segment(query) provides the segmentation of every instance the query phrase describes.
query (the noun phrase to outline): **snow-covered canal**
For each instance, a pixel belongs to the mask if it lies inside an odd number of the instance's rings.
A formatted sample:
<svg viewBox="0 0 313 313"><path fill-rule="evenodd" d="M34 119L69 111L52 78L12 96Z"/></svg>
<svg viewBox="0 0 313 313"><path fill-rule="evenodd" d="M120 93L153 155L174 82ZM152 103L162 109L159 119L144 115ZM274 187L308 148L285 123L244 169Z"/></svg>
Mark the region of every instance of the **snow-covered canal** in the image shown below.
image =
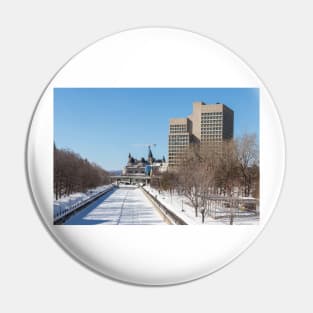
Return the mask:
<svg viewBox="0 0 313 313"><path fill-rule="evenodd" d="M98 224L119 225L127 225L131 224L138 225L144 225L165 224L161 216L139 188L117 188L108 194L101 197L76 214L69 218L65 223L67 225L94 225Z"/></svg>

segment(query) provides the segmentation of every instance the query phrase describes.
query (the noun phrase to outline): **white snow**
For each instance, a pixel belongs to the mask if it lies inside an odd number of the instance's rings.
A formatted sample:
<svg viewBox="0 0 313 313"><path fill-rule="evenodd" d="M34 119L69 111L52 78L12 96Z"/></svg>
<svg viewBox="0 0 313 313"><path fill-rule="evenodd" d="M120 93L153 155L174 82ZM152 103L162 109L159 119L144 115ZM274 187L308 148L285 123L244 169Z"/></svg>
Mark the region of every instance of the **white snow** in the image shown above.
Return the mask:
<svg viewBox="0 0 313 313"><path fill-rule="evenodd" d="M63 197L57 200L54 200L53 207L54 213L53 211L54 217L54 218L64 213L73 209L81 204L85 201L110 188L112 188L112 185L103 185L105 186L100 186L96 188L88 190L86 193L75 193L69 196Z"/></svg>
<svg viewBox="0 0 313 313"><path fill-rule="evenodd" d="M65 222L66 225L94 225L98 224L119 225L146 225L165 224L161 216L139 188L129 187L127 188L117 188L115 189L107 195L102 196L93 202L81 211L74 215Z"/></svg>
<svg viewBox="0 0 313 313"><path fill-rule="evenodd" d="M206 223L202 224L202 217L199 210L197 218L195 215L195 210L192 206L189 200L185 197L181 195L177 195L176 193L171 196L169 192L162 191L159 195L157 190L148 186L144 186L145 190L155 197L168 209L174 213L188 224L195 225L206 225L210 224L215 225L224 225L230 223L230 218L225 216L225 214L220 211L220 218L216 219L209 216L205 216L205 222ZM254 225L259 223L259 216L252 216L249 214L243 212L240 217L234 217L233 224L236 225ZM225 217L221 217L224 215ZM217 210L218 213L218 207Z"/></svg>
<svg viewBox="0 0 313 313"><path fill-rule="evenodd" d="M138 225L165 224L160 214L139 188L129 185L122 186L107 194L100 197L85 208L68 219L65 224L85 225L104 224L134 224ZM198 212L198 217L195 217L195 212L190 202L186 197L175 194L171 196L168 192L162 191L159 195L158 191L146 185L144 189L154 196L171 211L183 220L190 225L202 225L202 218L200 212ZM76 193L67 197L64 197L54 202L54 217L66 214L87 200L103 191L112 187L112 185L106 185L90 190L85 193ZM254 225L259 223L259 216L253 216L248 213L242 212L239 217L235 215L233 225ZM220 218L216 219L209 216L205 217L205 224L222 225L229 224L230 220L217 206L216 211Z"/></svg>

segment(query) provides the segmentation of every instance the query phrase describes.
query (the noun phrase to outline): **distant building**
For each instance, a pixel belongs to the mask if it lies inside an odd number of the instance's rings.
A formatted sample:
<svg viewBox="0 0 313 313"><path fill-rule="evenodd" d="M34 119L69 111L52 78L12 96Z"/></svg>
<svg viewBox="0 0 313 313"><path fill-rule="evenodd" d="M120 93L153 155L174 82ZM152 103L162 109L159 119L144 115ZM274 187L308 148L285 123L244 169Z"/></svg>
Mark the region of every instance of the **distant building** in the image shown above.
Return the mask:
<svg viewBox="0 0 313 313"><path fill-rule="evenodd" d="M127 165L123 168L122 174L125 175L138 175L145 176L145 168L148 163L144 158L142 158L139 160L138 160L131 156L131 154L129 153Z"/></svg>
<svg viewBox="0 0 313 313"><path fill-rule="evenodd" d="M179 165L183 154L187 150L191 143L195 143L204 144L208 143L217 145L224 140L233 138L234 118L234 112L224 104L206 104L202 102L193 102L193 113L186 118L174 118L170 119L168 145L168 164L170 168Z"/></svg>
<svg viewBox="0 0 313 313"><path fill-rule="evenodd" d="M154 173L161 172L163 172L167 170L167 163L164 156L163 159L155 159L153 155L150 146L148 150L148 155L147 159L143 158L139 159L134 158L129 152L128 159L128 161L125 167L123 168L122 175L127 176L150 176Z"/></svg>

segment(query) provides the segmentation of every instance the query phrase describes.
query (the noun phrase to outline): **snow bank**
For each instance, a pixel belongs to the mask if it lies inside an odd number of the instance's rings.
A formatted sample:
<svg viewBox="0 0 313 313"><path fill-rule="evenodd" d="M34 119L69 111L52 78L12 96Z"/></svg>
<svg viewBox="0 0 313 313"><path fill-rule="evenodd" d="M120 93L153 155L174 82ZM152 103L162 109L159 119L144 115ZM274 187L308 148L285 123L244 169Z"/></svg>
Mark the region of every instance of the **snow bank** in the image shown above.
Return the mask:
<svg viewBox="0 0 313 313"><path fill-rule="evenodd" d="M66 215L81 206L85 203L89 201L93 198L96 198L99 194L104 192L105 191L113 188L113 186L111 185L106 185L104 186L100 186L96 188L88 190L87 192L83 193L75 193L69 196L60 198L60 199L54 201L53 206L53 216L54 220L58 219Z"/></svg>
<svg viewBox="0 0 313 313"><path fill-rule="evenodd" d="M160 194L156 189L146 186L143 188L152 195L156 197L167 209L171 211L190 225L206 225L210 224L215 225L224 225L230 223L230 218L226 216L215 219L206 215L204 224L202 224L202 217L199 211L198 213L198 217L195 216L195 210L190 203L190 202L185 196L174 194L171 196L169 192L162 191ZM238 225L254 225L259 223L259 216L254 216L248 215L243 212L242 216L238 217L234 217L233 224Z"/></svg>

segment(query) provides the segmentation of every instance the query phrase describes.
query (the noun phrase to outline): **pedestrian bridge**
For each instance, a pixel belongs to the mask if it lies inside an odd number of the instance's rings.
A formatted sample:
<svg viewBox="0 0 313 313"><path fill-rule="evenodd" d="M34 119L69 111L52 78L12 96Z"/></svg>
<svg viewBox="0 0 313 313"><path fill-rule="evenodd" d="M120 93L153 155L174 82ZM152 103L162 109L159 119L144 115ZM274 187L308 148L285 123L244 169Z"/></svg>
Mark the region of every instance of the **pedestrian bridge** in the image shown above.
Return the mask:
<svg viewBox="0 0 313 313"><path fill-rule="evenodd" d="M111 181L111 183L124 183L133 184L137 184L141 183L148 184L151 178L150 176L142 175L121 175L119 176L112 176L110 177Z"/></svg>

